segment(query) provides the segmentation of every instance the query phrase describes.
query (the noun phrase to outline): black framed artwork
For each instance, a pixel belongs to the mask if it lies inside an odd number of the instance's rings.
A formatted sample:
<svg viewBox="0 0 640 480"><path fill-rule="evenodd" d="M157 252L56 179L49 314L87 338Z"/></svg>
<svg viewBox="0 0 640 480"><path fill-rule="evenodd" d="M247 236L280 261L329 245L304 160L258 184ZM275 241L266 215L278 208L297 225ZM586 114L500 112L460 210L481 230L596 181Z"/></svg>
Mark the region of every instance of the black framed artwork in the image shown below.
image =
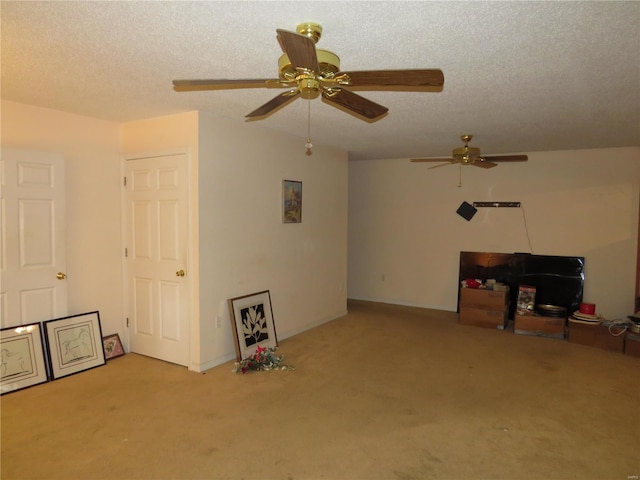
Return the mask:
<svg viewBox="0 0 640 480"><path fill-rule="evenodd" d="M46 354L43 341L41 323L34 323L13 327L5 328L0 331L0 349L1 353L0 372L0 395L49 381L46 363Z"/></svg>
<svg viewBox="0 0 640 480"><path fill-rule="evenodd" d="M230 299L229 303L230 315L236 350L236 357L239 361L255 353L258 346L265 348L277 347L277 339L271 304L270 292L268 290Z"/></svg>
<svg viewBox="0 0 640 480"><path fill-rule="evenodd" d="M95 311L51 320L44 322L45 338L47 349L49 353L49 364L52 380L104 365L106 362L103 345L99 312Z"/></svg>

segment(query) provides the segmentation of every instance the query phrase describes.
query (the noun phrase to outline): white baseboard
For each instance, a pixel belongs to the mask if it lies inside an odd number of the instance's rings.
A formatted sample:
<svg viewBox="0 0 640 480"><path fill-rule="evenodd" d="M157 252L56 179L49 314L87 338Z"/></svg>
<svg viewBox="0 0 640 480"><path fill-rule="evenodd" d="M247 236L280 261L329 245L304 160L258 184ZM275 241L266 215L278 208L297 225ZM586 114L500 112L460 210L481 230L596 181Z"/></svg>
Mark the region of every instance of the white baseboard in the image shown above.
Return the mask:
<svg viewBox="0 0 640 480"><path fill-rule="evenodd" d="M285 339L296 335L301 333L312 329L341 317L347 315L348 311L344 310L319 320L295 329L290 330L278 335L278 339Z"/></svg>
<svg viewBox="0 0 640 480"><path fill-rule="evenodd" d="M437 306L417 303L407 302L400 302L396 300L388 299L357 297L348 297L347 301L348 300L355 300L371 302L402 306L421 308L426 309L446 311L454 312L456 311L455 307L453 310L450 306Z"/></svg>
<svg viewBox="0 0 640 480"><path fill-rule="evenodd" d="M236 357L235 353L232 353L217 357L209 361L202 364L191 364L188 369L195 372L200 373L223 364L235 359Z"/></svg>

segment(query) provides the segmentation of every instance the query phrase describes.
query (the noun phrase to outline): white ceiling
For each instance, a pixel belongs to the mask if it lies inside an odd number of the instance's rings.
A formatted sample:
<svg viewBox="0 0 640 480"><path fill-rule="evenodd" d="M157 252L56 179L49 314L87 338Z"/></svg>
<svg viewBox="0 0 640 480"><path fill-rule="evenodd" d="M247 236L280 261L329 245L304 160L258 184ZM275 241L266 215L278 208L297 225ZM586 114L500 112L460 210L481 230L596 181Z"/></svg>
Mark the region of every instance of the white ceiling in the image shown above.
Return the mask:
<svg viewBox="0 0 640 480"><path fill-rule="evenodd" d="M282 52L276 39L276 28L295 31L296 25L308 20L322 24L324 31L318 46L340 55L342 70L440 68L446 77L442 93L388 92L358 92L390 109L389 115L374 123L367 123L316 99L311 104L311 137L315 144L332 145L348 151L351 159L402 158L449 155L463 133L475 134L472 144L481 148L484 154L494 154L640 145L640 2L589 1L495 2L264 1L166 1L73 1L35 2L1 1L2 99L121 122L195 110L207 111L244 122L244 116L281 92L273 89L240 89L224 91L174 92L172 79L219 78L277 78L277 60ZM307 133L307 101L299 99L254 125L299 136L303 146Z"/></svg>

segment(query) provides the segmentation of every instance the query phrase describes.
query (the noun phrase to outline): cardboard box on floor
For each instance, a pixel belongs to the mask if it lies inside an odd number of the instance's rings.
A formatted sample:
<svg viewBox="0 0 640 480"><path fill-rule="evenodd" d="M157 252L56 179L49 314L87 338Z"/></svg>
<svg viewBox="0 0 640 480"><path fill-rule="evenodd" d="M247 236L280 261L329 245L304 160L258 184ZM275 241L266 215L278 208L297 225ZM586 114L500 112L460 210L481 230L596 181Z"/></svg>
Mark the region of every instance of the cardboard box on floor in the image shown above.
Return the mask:
<svg viewBox="0 0 640 480"><path fill-rule="evenodd" d="M624 351L625 335L620 327L604 325L595 323L591 324L573 321L569 318L568 337L568 341L570 342L622 353Z"/></svg>
<svg viewBox="0 0 640 480"><path fill-rule="evenodd" d="M519 334L540 336L565 339L565 327L566 319L563 317L551 317L531 314L527 315L520 315L516 314L514 321L514 333Z"/></svg>
<svg viewBox="0 0 640 480"><path fill-rule="evenodd" d="M485 289L465 288L461 288L460 293L460 307L469 307L478 309L493 310L503 310L508 303L509 295L508 287L505 291L497 291Z"/></svg>
<svg viewBox="0 0 640 480"><path fill-rule="evenodd" d="M472 326L476 326L488 328L492 328L502 330L506 327L508 320L508 309L500 310L488 310L479 308L467 307L461 307L460 306L459 324Z"/></svg>
<svg viewBox="0 0 640 480"><path fill-rule="evenodd" d="M636 357L640 357L640 334L638 334L627 331L625 335L624 348L624 354Z"/></svg>
<svg viewBox="0 0 640 480"><path fill-rule="evenodd" d="M504 291L497 291L485 289L462 288L460 291L460 305L459 324L466 325L504 330L508 322L508 304L509 294L508 289Z"/></svg>

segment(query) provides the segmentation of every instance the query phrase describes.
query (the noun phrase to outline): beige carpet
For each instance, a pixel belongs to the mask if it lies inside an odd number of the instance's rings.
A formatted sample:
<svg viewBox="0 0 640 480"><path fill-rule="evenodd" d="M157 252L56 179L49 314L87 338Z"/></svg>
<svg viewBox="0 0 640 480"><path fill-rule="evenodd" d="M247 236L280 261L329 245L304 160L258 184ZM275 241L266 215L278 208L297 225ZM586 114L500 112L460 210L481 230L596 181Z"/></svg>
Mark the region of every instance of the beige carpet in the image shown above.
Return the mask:
<svg viewBox="0 0 640 480"><path fill-rule="evenodd" d="M178 366L132 354L111 360L106 366L2 396L1 479L230 479L335 480L364 479L567 479L620 480L637 479L640 471L640 359L558 340L457 325L457 314L351 301L347 316L281 342L280 352L296 371L232 374L232 362L198 375Z"/></svg>

